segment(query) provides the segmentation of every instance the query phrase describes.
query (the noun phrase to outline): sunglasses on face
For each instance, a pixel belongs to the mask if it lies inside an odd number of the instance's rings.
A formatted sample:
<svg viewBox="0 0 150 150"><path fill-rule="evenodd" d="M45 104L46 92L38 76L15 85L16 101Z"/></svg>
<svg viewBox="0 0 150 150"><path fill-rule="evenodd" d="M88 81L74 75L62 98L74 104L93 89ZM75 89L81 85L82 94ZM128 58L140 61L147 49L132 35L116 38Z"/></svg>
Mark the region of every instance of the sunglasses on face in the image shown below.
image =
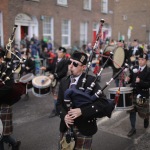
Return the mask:
<svg viewBox="0 0 150 150"><path fill-rule="evenodd" d="M71 61L70 59L68 62L69 65L73 64L74 67L83 66L79 64L79 63Z"/></svg>

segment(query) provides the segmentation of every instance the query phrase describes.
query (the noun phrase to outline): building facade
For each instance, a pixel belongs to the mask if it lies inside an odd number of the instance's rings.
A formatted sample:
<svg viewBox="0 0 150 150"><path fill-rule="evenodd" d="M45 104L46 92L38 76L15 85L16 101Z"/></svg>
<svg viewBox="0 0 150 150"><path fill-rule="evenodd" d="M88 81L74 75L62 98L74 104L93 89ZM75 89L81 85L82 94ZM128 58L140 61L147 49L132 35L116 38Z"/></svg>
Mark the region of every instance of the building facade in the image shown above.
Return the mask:
<svg viewBox="0 0 150 150"><path fill-rule="evenodd" d="M93 38L93 31L98 31L100 24L100 19L105 19L105 17L107 21L102 29L103 31L103 38L111 37L112 28L111 27L112 18L107 13L109 9L107 8L111 6L108 0L0 0L2 5L0 5L0 27L1 31L0 33L1 41L1 45L5 45L7 42L12 30L14 24L18 25L15 35L15 40L19 45L20 40L27 35L31 38L34 33L39 39L46 38L51 40L54 45L57 46L61 45L67 47L71 47L74 45L82 46L83 44L87 44L88 42L92 42Z"/></svg>
<svg viewBox="0 0 150 150"><path fill-rule="evenodd" d="M114 17L112 24L113 24L113 30L112 34L114 38L122 38L126 40L127 41L133 41L133 39L140 39L138 40L142 43L150 43L150 8L150 0L143 0L145 1L137 0L115 0L114 3L114 8L115 12L113 17Z"/></svg>
<svg viewBox="0 0 150 150"><path fill-rule="evenodd" d="M142 42L150 42L149 25L150 25L149 16L150 12L149 11L150 0L143 0L145 1L137 0L74 0L0 0L1 3L0 8L0 45L4 46L8 41L14 24L18 25L17 29L15 33L15 42L20 44L21 39L28 35L30 39L34 35L40 39L44 38L51 41L56 48L61 45L67 48L71 48L75 45L80 47L84 44L86 44L93 41L94 37L94 31L98 32L100 24L100 19L104 18L105 23L102 29L102 39L111 38L117 40L121 38L126 40L131 40L137 38Z"/></svg>

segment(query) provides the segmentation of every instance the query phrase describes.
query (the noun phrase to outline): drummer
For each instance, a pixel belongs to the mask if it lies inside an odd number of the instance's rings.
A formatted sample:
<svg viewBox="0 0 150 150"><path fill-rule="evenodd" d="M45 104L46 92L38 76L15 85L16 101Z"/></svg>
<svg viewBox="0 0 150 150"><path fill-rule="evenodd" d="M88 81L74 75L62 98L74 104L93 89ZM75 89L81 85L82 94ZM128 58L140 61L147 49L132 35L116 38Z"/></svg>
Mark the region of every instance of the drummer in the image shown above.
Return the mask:
<svg viewBox="0 0 150 150"><path fill-rule="evenodd" d="M129 76L125 78L125 82L127 83L131 83L131 85L129 86L133 87L133 92L134 102L136 99L137 95L139 95L140 94L143 99L144 97L149 100L149 95L150 79L150 71L147 65L148 55L146 53L142 53L144 54L139 55L138 61L139 65L138 66L134 66L132 70L131 71ZM130 111L129 110L130 116L131 129L127 135L128 136L130 137L136 133L136 126L135 128L136 122L136 110L134 109ZM144 128L147 128L149 125L149 114L147 118L147 115L144 119Z"/></svg>
<svg viewBox="0 0 150 150"><path fill-rule="evenodd" d="M136 65L138 65L138 56L142 54L143 54L143 48L139 46L139 42L138 39L134 39L133 43L132 41L132 46L130 47L127 56L128 54L128 62L131 68Z"/></svg>
<svg viewBox="0 0 150 150"><path fill-rule="evenodd" d="M59 47L58 51L57 49L57 55L56 59L53 60L55 61L46 68L47 67L41 67L42 70L48 71L53 74L49 76L51 80L52 80L56 79L57 83L55 87L53 88L52 89L52 94L54 102L54 108L51 113L49 117L51 118L56 116L57 114L56 108L57 98L59 83L62 78L66 76L68 71L68 67L67 60L65 56L66 54L66 50L67 52L66 48L62 47Z"/></svg>

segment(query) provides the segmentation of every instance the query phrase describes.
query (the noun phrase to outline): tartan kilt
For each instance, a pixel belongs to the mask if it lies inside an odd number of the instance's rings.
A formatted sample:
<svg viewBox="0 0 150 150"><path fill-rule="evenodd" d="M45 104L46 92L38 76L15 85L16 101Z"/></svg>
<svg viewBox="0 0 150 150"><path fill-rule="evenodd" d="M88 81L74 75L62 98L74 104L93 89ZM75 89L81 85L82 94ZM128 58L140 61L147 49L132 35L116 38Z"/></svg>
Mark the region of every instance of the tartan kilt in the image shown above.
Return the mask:
<svg viewBox="0 0 150 150"><path fill-rule="evenodd" d="M73 150L92 150L92 136L85 136L79 132L78 128L77 127L73 127L73 129L75 136L75 146ZM64 135L65 137L65 133L60 133L60 142L62 139ZM62 148L58 149L61 150L61 149Z"/></svg>
<svg viewBox="0 0 150 150"><path fill-rule="evenodd" d="M51 88L52 93L55 97L56 96L58 95L60 82L58 81L55 87Z"/></svg>
<svg viewBox="0 0 150 150"><path fill-rule="evenodd" d="M3 126L3 135L8 135L12 134L13 130L12 117L12 107L6 104L1 104L0 107L0 118L2 122Z"/></svg>

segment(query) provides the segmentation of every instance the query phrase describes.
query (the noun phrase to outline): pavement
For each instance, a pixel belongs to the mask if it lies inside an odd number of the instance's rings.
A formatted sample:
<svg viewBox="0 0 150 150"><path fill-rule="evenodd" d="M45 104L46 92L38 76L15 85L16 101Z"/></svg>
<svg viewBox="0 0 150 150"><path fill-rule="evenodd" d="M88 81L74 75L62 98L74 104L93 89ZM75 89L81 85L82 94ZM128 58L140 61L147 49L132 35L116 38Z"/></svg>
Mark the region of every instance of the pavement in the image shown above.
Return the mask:
<svg viewBox="0 0 150 150"><path fill-rule="evenodd" d="M119 111L115 110L112 115L111 118L106 118L106 117L99 120L98 119L97 125L98 123L99 130L104 131L106 133L112 134L123 138L128 139L134 143L132 144L130 144L128 148L124 149L127 150L149 150L150 148L150 128L149 126L146 130L144 127L144 122L143 118L140 118L137 113L136 130L136 135L135 133L132 137L128 137L127 134L131 128L130 126L129 115L126 111Z"/></svg>
<svg viewBox="0 0 150 150"><path fill-rule="evenodd" d="M44 98L34 97L33 96L32 92L29 93L30 98L33 97L33 98L26 101L23 99L14 105L14 117L15 135L22 138L21 140L23 141L21 150L34 150L31 145L34 147L36 142L36 147L40 150L47 150L49 145L47 144L48 142L43 139L48 139L51 134L50 142L52 150L56 150L56 145L58 131L57 130L57 121L58 123L60 118L56 117L52 119L48 119L49 112L53 109L53 105L51 101L49 96ZM129 132L130 128L129 114L125 110L123 111L114 110L113 114L112 114L111 118L103 117L105 118L98 119L97 123L98 125L98 133L94 136L93 145L93 150L146 150L150 150L150 126L146 130L143 125L143 119L137 115L137 119L136 126L137 131L135 135L131 137L127 137L127 133ZM111 73L109 68L103 75L106 76ZM122 145L122 149L115 148L117 144ZM113 82L105 91L107 96L107 89L114 86ZM46 146L40 149L41 143ZM43 134L45 131L46 128L48 133ZM104 143L107 143L104 149ZM50 132L52 128L53 132ZM36 132L33 133L34 129ZM108 79L105 80L108 81ZM96 146L99 145L99 147ZM43 108L44 105L44 110ZM40 131L39 129L40 126ZM107 138L106 136L107 133ZM39 140L40 137L40 142Z"/></svg>

